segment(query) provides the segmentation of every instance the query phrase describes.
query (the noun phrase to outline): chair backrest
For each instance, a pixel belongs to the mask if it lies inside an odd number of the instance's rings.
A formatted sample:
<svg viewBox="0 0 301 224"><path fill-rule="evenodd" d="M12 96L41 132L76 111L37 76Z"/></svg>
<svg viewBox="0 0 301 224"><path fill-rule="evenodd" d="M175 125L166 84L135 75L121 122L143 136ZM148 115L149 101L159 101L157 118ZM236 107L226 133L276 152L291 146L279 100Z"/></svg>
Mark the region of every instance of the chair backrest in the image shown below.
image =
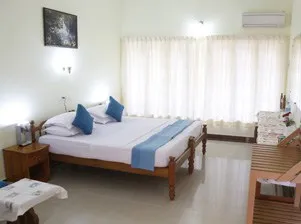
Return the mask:
<svg viewBox="0 0 301 224"><path fill-rule="evenodd" d="M301 129L299 128L297 128L297 129L283 140L278 144L278 147L296 147L300 148L301 142L301 137L300 139L301 133Z"/></svg>

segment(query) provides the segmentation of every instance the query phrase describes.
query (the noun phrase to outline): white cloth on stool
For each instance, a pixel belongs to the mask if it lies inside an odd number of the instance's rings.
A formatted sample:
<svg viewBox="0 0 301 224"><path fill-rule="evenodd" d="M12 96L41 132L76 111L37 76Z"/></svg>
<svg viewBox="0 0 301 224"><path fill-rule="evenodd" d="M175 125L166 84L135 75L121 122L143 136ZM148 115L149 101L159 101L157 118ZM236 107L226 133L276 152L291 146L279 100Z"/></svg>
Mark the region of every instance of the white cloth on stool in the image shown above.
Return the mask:
<svg viewBox="0 0 301 224"><path fill-rule="evenodd" d="M15 183L0 189L0 220L4 220L13 222L17 220L18 216L21 216L31 208L53 197L56 197L60 199L64 199L68 198L68 194L66 190L59 186L37 181L28 179L23 179Z"/></svg>
<svg viewBox="0 0 301 224"><path fill-rule="evenodd" d="M291 182L279 182L272 179L258 179L258 183L259 182L263 184L271 184L284 186L289 187L296 187L296 184Z"/></svg>

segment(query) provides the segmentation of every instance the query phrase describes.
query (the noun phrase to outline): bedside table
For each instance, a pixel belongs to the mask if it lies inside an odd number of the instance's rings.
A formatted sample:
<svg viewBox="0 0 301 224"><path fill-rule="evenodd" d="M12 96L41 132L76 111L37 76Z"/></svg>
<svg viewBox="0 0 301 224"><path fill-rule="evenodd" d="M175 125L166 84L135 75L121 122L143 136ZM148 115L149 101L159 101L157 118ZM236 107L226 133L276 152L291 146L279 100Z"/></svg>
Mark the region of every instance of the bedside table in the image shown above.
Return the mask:
<svg viewBox="0 0 301 224"><path fill-rule="evenodd" d="M26 178L32 179L45 182L49 181L50 177L49 156L49 145L46 145L37 143L33 143L29 145L24 147L19 146L15 146L9 147L3 150L4 159L6 175L8 182L15 182L21 179Z"/></svg>

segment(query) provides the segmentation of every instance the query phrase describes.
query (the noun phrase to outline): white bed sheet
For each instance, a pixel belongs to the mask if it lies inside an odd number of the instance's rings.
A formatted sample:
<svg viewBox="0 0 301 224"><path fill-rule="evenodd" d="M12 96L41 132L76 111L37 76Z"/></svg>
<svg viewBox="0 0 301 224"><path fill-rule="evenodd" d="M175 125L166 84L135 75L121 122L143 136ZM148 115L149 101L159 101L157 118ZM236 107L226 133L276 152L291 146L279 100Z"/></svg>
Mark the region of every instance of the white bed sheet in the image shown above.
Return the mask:
<svg viewBox="0 0 301 224"><path fill-rule="evenodd" d="M101 124L95 124L93 132L91 135L78 135L71 137L63 137L51 135L45 135L39 138L39 142L45 144L49 144L51 153L91 159L95 159L114 162L118 162L127 164L131 164L131 158L132 148L136 145L142 142L168 125L176 121L172 119L136 118L134 117L123 117L123 121L119 123L120 122L109 123L105 125ZM179 157L187 147L188 140L190 136L197 137L202 131L202 125L200 121L195 121L181 133L168 143L157 150L155 156L155 167L164 167L168 166L169 158L170 156Z"/></svg>

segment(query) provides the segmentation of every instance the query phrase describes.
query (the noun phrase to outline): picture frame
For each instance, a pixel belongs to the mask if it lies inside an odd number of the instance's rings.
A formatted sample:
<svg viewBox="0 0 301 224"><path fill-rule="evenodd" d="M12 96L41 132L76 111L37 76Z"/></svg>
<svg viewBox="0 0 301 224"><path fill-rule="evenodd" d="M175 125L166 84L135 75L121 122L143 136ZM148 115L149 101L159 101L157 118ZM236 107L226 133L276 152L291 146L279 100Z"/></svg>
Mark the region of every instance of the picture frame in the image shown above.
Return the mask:
<svg viewBox="0 0 301 224"><path fill-rule="evenodd" d="M43 14L44 36L44 46L49 46L69 48L73 48L78 49L78 33L77 16L67 13L47 8L43 7Z"/></svg>

